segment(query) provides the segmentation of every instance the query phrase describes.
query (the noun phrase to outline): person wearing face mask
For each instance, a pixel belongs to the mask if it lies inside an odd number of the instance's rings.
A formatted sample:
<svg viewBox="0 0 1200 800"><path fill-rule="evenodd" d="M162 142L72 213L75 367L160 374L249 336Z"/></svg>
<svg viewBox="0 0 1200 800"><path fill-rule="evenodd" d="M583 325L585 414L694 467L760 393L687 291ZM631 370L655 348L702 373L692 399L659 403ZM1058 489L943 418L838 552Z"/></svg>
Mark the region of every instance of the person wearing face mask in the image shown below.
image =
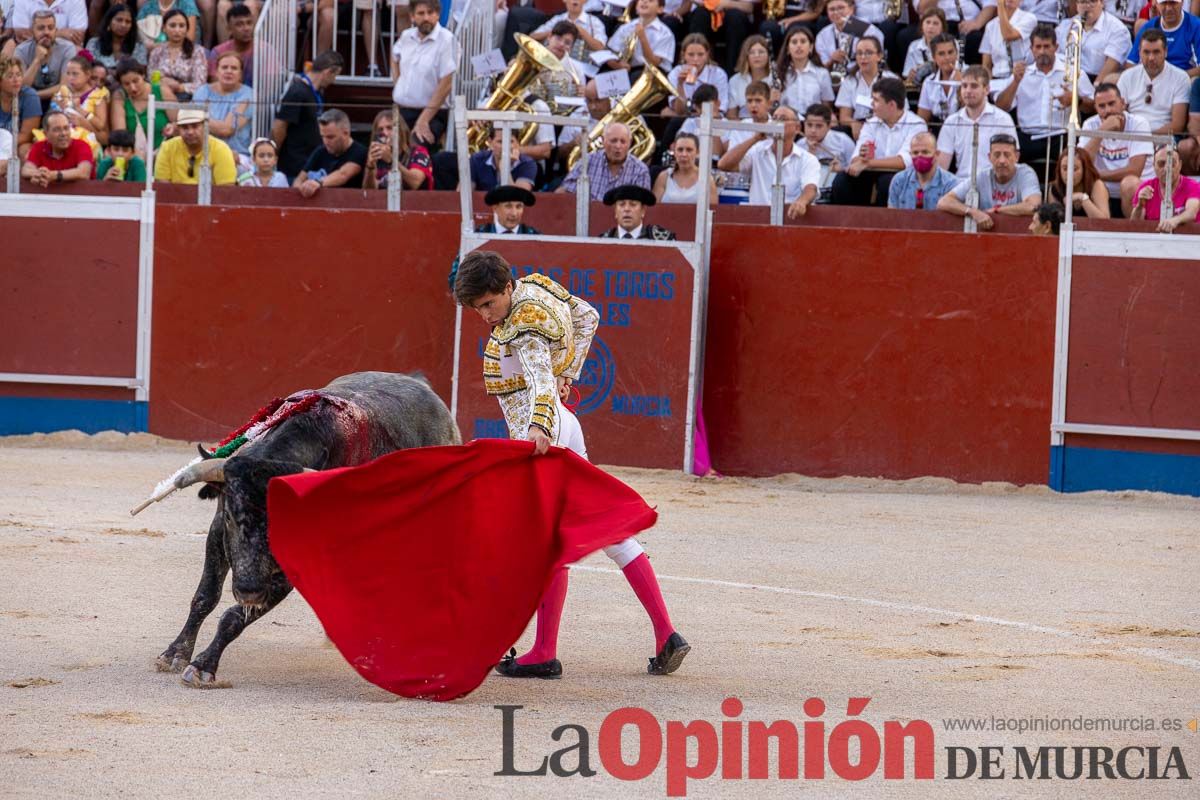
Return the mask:
<svg viewBox="0 0 1200 800"><path fill-rule="evenodd" d="M888 197L888 207L901 209L936 210L940 198L952 190L956 182L955 177L936 163L936 139L930 132L921 132L912 137L910 143L911 165L897 174L891 182Z"/></svg>

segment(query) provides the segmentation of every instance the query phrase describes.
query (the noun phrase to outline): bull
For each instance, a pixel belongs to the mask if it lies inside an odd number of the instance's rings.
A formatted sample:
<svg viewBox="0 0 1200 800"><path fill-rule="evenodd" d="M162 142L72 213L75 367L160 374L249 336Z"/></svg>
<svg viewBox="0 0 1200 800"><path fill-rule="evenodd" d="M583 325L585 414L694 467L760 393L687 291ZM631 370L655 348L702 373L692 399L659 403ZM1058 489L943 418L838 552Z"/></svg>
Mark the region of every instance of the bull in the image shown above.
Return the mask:
<svg viewBox="0 0 1200 800"><path fill-rule="evenodd" d="M339 377L316 393L331 401L286 419L243 446L228 458L205 458L180 473L168 491L203 482L200 497L217 500L217 508L207 536L203 571L182 631L155 661L159 671L181 672L184 685L195 688L215 687L219 662L225 648L251 624L280 603L293 589L269 549L266 503L267 485L272 478L301 472L351 466L400 449L461 443L460 433L445 404L422 379L393 373L361 372ZM212 644L192 659L199 627L219 602L225 577L231 571L235 603L222 613Z"/></svg>

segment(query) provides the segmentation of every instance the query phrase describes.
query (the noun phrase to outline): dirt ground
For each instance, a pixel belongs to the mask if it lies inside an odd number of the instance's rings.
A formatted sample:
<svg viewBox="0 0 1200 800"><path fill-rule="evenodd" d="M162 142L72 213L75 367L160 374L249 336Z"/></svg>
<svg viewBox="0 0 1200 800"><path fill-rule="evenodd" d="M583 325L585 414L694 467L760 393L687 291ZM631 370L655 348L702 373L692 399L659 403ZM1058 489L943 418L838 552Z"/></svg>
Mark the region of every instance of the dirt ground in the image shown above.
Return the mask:
<svg viewBox="0 0 1200 800"><path fill-rule="evenodd" d="M1200 712L1200 603L1196 596L1198 500L1140 493L1056 495L1043 488L959 486L944 480L689 479L669 472L613 469L660 509L660 524L643 536L678 628L695 647L679 673L664 679L644 674L653 646L650 625L624 580L601 555L573 571L560 645L564 679L530 683L493 676L470 697L446 705L396 698L362 681L325 642L311 609L295 594L228 649L219 674L233 688L197 692L152 669L153 658L177 635L198 577L211 506L184 492L132 519L128 510L192 454L188 446L147 436L60 434L0 440L0 798L180 797L385 798L664 797L667 791L665 761L645 780L626 782L607 774L597 751L604 716L623 706L644 707L660 722L706 720L720 728L722 699L737 696L744 705L741 721L805 720L804 700L823 698L827 733L845 719L848 697L872 698L861 718L880 731L887 720L927 720L936 736L934 781L884 780L882 766L867 780L777 780L692 780L689 797L1196 797L1193 780L1012 780L1014 746L1160 746L1159 770L1176 745L1190 775L1200 774L1200 735L1185 728ZM515 768L527 771L576 737L552 741L551 731L569 722L587 728L593 777L502 776L501 704L516 705ZM967 718L1180 719L1182 731L947 731L944 719ZM946 747L1005 746L1002 781L946 780ZM200 634L200 648L212 635L215 613ZM627 730L625 759L638 757Z"/></svg>

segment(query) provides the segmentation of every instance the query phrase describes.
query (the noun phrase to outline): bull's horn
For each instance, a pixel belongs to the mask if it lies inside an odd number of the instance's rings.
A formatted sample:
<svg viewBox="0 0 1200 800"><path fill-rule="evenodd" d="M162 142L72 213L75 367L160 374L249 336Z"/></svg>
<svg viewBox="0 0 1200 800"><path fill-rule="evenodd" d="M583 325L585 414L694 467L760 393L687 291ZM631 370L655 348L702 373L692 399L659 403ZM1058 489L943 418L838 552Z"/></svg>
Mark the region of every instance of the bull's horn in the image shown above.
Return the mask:
<svg viewBox="0 0 1200 800"><path fill-rule="evenodd" d="M199 482L206 482L221 483L225 481L224 472L225 458L211 458L189 466L174 481L174 488L181 489Z"/></svg>
<svg viewBox="0 0 1200 800"><path fill-rule="evenodd" d="M203 461L198 458L180 470L174 475L161 482L150 497L131 510L131 515L135 516L150 505L160 501L176 491L198 482L224 482L224 470L225 458L211 458Z"/></svg>

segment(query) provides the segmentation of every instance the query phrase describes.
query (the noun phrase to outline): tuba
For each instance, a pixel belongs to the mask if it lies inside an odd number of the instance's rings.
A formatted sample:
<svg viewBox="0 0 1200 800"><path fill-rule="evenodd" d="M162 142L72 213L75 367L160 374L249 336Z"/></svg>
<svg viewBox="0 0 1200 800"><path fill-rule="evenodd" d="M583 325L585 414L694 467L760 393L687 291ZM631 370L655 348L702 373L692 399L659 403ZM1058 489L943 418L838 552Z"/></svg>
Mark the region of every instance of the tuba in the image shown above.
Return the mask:
<svg viewBox="0 0 1200 800"><path fill-rule="evenodd" d="M642 74L633 84L628 92L616 102L610 112L595 124L588 134L589 151L594 152L601 149L603 142L603 132L606 126L612 123L624 123L630 128L632 142L630 153L640 160L649 161L657 143L655 136L638 117L643 111L668 96L683 99L676 87L672 86L660 70L647 63ZM568 168L573 168L581 156L581 149L577 145L568 157Z"/></svg>
<svg viewBox="0 0 1200 800"><path fill-rule="evenodd" d="M515 111L533 114L533 110L525 100L526 89L543 70L558 71L564 69L562 63L545 47L527 35L517 33L515 37L520 50L506 71L496 81L494 90L483 105L482 109L494 111ZM481 125L472 130L469 136L469 151L474 154L487 146L488 128ZM518 137L521 144L526 144L531 141L538 127L537 123L528 123L520 130Z"/></svg>

